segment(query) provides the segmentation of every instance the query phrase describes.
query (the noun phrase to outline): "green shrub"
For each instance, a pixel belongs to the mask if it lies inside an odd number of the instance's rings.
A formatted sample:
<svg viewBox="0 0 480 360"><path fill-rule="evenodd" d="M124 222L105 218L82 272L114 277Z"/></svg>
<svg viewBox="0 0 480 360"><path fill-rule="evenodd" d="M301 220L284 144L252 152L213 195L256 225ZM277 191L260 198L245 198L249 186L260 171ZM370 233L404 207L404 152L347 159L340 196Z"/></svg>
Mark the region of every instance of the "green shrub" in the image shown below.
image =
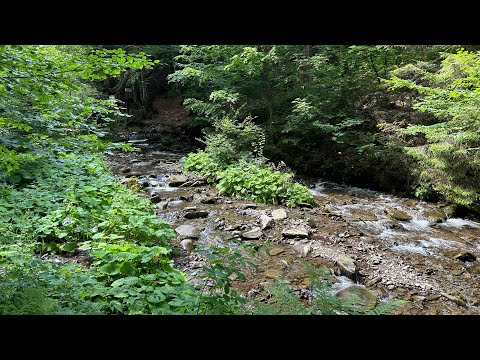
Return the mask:
<svg viewBox="0 0 480 360"><path fill-rule="evenodd" d="M244 163L237 166L231 166L217 174L218 183L216 187L222 194L245 198L253 200L257 202L268 204L283 204L292 207L302 202L313 203L314 201L313 196L306 187L292 180L292 174L284 173L267 168L262 168L257 165Z"/></svg>
<svg viewBox="0 0 480 360"><path fill-rule="evenodd" d="M186 157L182 159L183 163L183 168L187 171L191 171L207 178L207 181L213 182L216 177L216 173L220 170L219 164L215 162L208 152L200 151L193 153L191 153Z"/></svg>

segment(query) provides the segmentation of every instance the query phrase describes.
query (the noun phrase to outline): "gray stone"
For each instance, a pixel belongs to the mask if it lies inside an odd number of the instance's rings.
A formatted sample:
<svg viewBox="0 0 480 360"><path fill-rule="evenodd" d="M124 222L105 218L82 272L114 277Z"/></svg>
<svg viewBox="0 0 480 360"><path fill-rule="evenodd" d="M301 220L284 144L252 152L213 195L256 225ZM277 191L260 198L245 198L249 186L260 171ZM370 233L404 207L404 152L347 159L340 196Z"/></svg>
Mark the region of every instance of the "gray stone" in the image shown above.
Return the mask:
<svg viewBox="0 0 480 360"><path fill-rule="evenodd" d="M242 209L254 209L258 207L258 205L253 203L249 204L244 204L238 208Z"/></svg>
<svg viewBox="0 0 480 360"><path fill-rule="evenodd" d="M454 256L453 258L459 260L463 262L472 262L476 260L476 256L472 253L467 251L464 251Z"/></svg>
<svg viewBox="0 0 480 360"><path fill-rule="evenodd" d="M270 228L274 223L274 222L273 218L268 216L264 214L263 213L260 217L261 229L264 230Z"/></svg>
<svg viewBox="0 0 480 360"><path fill-rule="evenodd" d="M196 227L197 226L184 224L174 229L180 238L198 238L200 233L200 230Z"/></svg>
<svg viewBox="0 0 480 360"><path fill-rule="evenodd" d="M312 251L313 249L311 245L309 244L308 244L304 246L302 250L302 255L303 257L307 257Z"/></svg>
<svg viewBox="0 0 480 360"><path fill-rule="evenodd" d="M389 208L385 209L386 213L392 218L399 221L408 221L412 219L412 217L405 212L394 208Z"/></svg>
<svg viewBox="0 0 480 360"><path fill-rule="evenodd" d="M297 237L302 238L309 238L309 233L305 229L299 228L287 228L282 231L282 235L285 237L289 238L293 238Z"/></svg>
<svg viewBox="0 0 480 360"><path fill-rule="evenodd" d="M158 209L163 210L167 209L168 205L168 201L162 201L156 204L156 205Z"/></svg>
<svg viewBox="0 0 480 360"><path fill-rule="evenodd" d="M120 172L125 174L126 173L132 172L130 171L132 170L128 167L124 167L120 169Z"/></svg>
<svg viewBox="0 0 480 360"><path fill-rule="evenodd" d="M308 218L307 221L307 225L311 227L312 228L317 228L317 225L314 219L312 218Z"/></svg>
<svg viewBox="0 0 480 360"><path fill-rule="evenodd" d="M197 210L197 207L193 206L187 206L189 207L185 207L184 210L185 211L193 211Z"/></svg>
<svg viewBox="0 0 480 360"><path fill-rule="evenodd" d="M184 216L184 218L189 219L206 218L208 215L208 211L189 211L191 212L187 212Z"/></svg>
<svg viewBox="0 0 480 360"><path fill-rule="evenodd" d="M180 243L183 249L189 252L193 250L193 241L190 239L185 239L180 242L182 243Z"/></svg>
<svg viewBox="0 0 480 360"><path fill-rule="evenodd" d="M369 291L365 287L358 285L351 285L347 287L336 292L335 296L342 299L346 299L353 296L360 298L360 303L356 306L357 310L364 311L370 310L376 307L377 301L375 296Z"/></svg>
<svg viewBox="0 0 480 360"><path fill-rule="evenodd" d="M188 180L188 178L184 175L180 174L178 175L173 175L169 180L168 185L171 187L175 187L183 184L187 182Z"/></svg>
<svg viewBox="0 0 480 360"><path fill-rule="evenodd" d="M262 235L262 231L260 227L256 227L242 234L242 236L243 238L248 239L257 239L261 237Z"/></svg>
<svg viewBox="0 0 480 360"><path fill-rule="evenodd" d="M381 276L377 276L367 282L366 284L369 288L370 287L382 281L382 277Z"/></svg>
<svg viewBox="0 0 480 360"><path fill-rule="evenodd" d="M337 266L339 267L341 273L346 276L353 280L356 280L358 270L354 260L351 258L347 256L341 256L336 259Z"/></svg>
<svg viewBox="0 0 480 360"><path fill-rule="evenodd" d="M217 202L217 198L212 196L210 197L208 197L201 199L201 203L206 204L215 204Z"/></svg>
<svg viewBox="0 0 480 360"><path fill-rule="evenodd" d="M277 220L276 221L285 219L287 218L287 214L285 210L283 209L276 209L272 211L272 216L273 220Z"/></svg>
<svg viewBox="0 0 480 360"><path fill-rule="evenodd" d="M467 306L466 302L459 298L460 297L454 296L448 293L440 292L440 296L441 295L457 304L457 305L465 307Z"/></svg>

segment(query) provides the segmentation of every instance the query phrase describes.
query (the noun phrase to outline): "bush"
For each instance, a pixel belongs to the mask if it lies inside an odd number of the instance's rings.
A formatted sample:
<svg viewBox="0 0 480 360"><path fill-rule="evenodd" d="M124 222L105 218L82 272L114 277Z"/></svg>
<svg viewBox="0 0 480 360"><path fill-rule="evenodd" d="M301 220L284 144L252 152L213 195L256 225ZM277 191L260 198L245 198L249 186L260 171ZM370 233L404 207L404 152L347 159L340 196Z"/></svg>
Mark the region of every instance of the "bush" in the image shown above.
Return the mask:
<svg viewBox="0 0 480 360"><path fill-rule="evenodd" d="M242 163L243 164L231 166L217 174L218 183L216 187L223 194L247 198L261 203L270 204L283 204L292 207L302 202L313 203L314 201L313 196L306 187L296 182L292 181L292 174L284 173L267 168L258 167L258 165Z"/></svg>
<svg viewBox="0 0 480 360"><path fill-rule="evenodd" d="M215 162L209 153L200 150L195 153L191 153L186 157L182 159L183 163L183 168L187 171L191 171L207 178L207 181L213 182L216 177L216 173L221 169L218 163Z"/></svg>

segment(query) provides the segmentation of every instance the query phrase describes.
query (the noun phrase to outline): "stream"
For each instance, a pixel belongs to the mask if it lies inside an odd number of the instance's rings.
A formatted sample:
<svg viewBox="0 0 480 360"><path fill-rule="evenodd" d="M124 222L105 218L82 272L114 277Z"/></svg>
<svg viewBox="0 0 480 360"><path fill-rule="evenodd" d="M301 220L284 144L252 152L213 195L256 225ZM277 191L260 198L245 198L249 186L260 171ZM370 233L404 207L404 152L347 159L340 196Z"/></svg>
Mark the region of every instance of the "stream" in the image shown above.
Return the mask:
<svg viewBox="0 0 480 360"><path fill-rule="evenodd" d="M182 174L179 160L188 153L181 148L168 150L159 148L155 143L144 140L133 140L134 145L142 150L135 153L115 153L107 158L107 162L115 175L124 183L137 179L142 189L139 193L156 204L158 217L168 222L179 234L171 243L176 252L174 259L175 266L186 273L191 284L202 284L197 276L205 261L197 249L211 245L223 245L231 239L269 244L253 260L259 268L246 271L247 281L235 283L235 287L247 297L263 296L265 286L280 277L289 282L300 294L308 290L311 281L304 272L303 260L317 267L328 267L338 280L333 289L337 291L348 287L355 283L364 286L378 301L394 298L407 300L406 305L397 313L406 314L480 314L480 262L476 257L480 252L480 223L472 220L452 217L453 210L447 206L324 181L304 180L315 198L316 206L293 208L256 204L246 200L220 196L214 186L191 174ZM346 270L349 261L355 268L353 273Z"/></svg>

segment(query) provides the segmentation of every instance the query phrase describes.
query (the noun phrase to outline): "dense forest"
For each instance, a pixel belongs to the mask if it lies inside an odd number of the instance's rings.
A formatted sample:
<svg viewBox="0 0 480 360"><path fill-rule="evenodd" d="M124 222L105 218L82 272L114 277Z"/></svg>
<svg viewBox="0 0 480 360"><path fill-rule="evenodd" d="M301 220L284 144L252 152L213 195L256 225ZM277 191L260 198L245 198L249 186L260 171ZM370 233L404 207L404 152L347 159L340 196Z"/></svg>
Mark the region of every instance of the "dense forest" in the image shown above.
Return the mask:
<svg viewBox="0 0 480 360"><path fill-rule="evenodd" d="M333 213L315 190L315 179L385 195L435 207L436 219L421 230L426 233L450 219L468 218L463 228L444 241L466 241L469 251L446 253L473 282L478 278L476 224L480 211L480 45L105 45L101 46L59 45L38 46L0 45L0 314L351 314L412 313L406 302L425 303L436 292L463 309L478 313L479 305L467 295L426 286L424 293L401 291L381 295L377 305L367 306L371 295L357 290L381 286L381 281L365 273L360 260L323 258L327 263L302 262L309 280L300 287L275 275L270 286L246 288L238 285L254 276L261 251L271 254L277 237L294 247L300 239L316 240L323 232L319 216L343 218L346 228L335 239L367 236L360 232L356 236L345 214ZM198 251L203 266L191 276L182 271L180 257L192 256L195 236L182 237L163 210L172 209L175 201L191 202L181 209L185 219L213 218L225 235L239 230L218 223L227 221L217 213L241 198L234 211L257 218L259 226ZM170 176L170 188L191 186L192 194L179 196L171 201L147 190L162 178L156 173L149 179L130 170L141 157L144 140L156 151L185 149L175 163L183 173ZM393 221L385 231L408 231L417 218L404 209L381 208ZM357 292L346 296L332 290L341 274L354 281ZM310 243L301 248L301 257L308 261L313 251ZM377 220L378 215L358 218L359 226ZM203 211L202 204L221 204ZM383 287L393 291L393 283L384 282ZM120 164L123 155L130 163Z"/></svg>

